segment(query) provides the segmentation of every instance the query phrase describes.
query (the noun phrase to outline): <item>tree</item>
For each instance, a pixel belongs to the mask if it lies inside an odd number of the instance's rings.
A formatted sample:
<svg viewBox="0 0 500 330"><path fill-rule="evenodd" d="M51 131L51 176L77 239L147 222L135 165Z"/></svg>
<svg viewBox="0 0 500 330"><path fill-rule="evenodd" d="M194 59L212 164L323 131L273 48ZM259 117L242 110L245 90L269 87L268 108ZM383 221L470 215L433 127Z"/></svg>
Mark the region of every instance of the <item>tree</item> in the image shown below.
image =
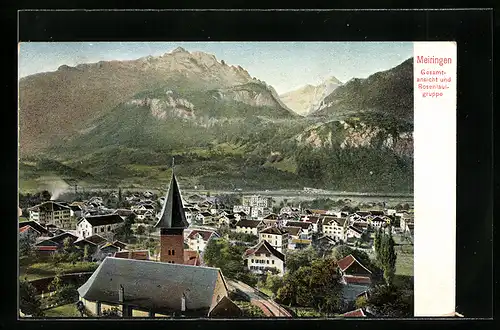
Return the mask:
<svg viewBox="0 0 500 330"><path fill-rule="evenodd" d="M122 205L122 200L123 202L122 196L122 192L121 188L119 188L118 193L118 199L117 208L120 208Z"/></svg>
<svg viewBox="0 0 500 330"><path fill-rule="evenodd" d="M62 279L61 281L60 275L58 272L50 283L47 288L49 291L50 292L56 292L60 290L62 288L63 284Z"/></svg>
<svg viewBox="0 0 500 330"><path fill-rule="evenodd" d="M311 247L304 249L295 251L291 250L287 250L286 255L286 266L288 273L292 273L296 271L301 267L310 265L312 261L319 257L316 251Z"/></svg>
<svg viewBox="0 0 500 330"><path fill-rule="evenodd" d="M136 216L135 213L132 213L126 217L122 226L118 227L115 232L115 235L118 240L120 240L128 242L133 235L133 232L131 228L135 221Z"/></svg>
<svg viewBox="0 0 500 330"><path fill-rule="evenodd" d="M36 238L35 235L34 235L29 232L28 232L19 237L19 248L20 256L25 257L29 257L33 255L34 251L34 246L36 242Z"/></svg>
<svg viewBox="0 0 500 330"><path fill-rule="evenodd" d="M56 295L57 299L57 304L61 305L75 302L78 298L79 297L78 292L76 286L72 285L63 285L57 293Z"/></svg>
<svg viewBox="0 0 500 330"><path fill-rule="evenodd" d="M41 301L39 297L38 298L38 293L35 287L30 283L26 280L20 280L20 287L19 292L20 302L19 307L22 312L27 315L31 315L35 317L43 317L43 312L41 308Z"/></svg>
<svg viewBox="0 0 500 330"><path fill-rule="evenodd" d="M281 288L282 287L284 283L283 278L277 275L275 275L268 273L270 274L267 274L266 280L264 284L265 287L270 290L273 294L273 296L276 296L278 292L279 288Z"/></svg>
<svg viewBox="0 0 500 330"><path fill-rule="evenodd" d="M223 238L210 239L205 248L203 256L204 261L208 266L213 267L220 268L223 274L227 277L242 281L250 285L253 285L257 283L257 279L249 271L245 266L242 256L246 249L246 247L237 245L230 244L228 240Z"/></svg>
<svg viewBox="0 0 500 330"><path fill-rule="evenodd" d="M282 303L295 306L312 307L317 310L324 313L334 313L340 310L342 302L342 288L340 282L338 281L335 260L331 258L325 259L316 259L309 265L300 267L294 272L287 272L283 279L283 284L277 291L276 299Z"/></svg>
<svg viewBox="0 0 500 330"><path fill-rule="evenodd" d="M378 238L376 238L376 242L379 241L379 243L375 245L375 249L378 250L377 255L377 260L381 267L383 271L384 279L388 285L392 285L395 273L395 270L397 255L394 248L395 243L390 230L389 234L379 231L378 234Z"/></svg>
<svg viewBox="0 0 500 330"><path fill-rule="evenodd" d="M380 285L373 288L370 293L370 296L365 305L370 308L377 316L386 317L413 317L413 290L402 289L395 286Z"/></svg>
<svg viewBox="0 0 500 330"><path fill-rule="evenodd" d="M48 201L50 200L52 196L49 191L45 190L44 189L41 193L40 191L39 197L42 202Z"/></svg>
<svg viewBox="0 0 500 330"><path fill-rule="evenodd" d="M86 245L84 246L83 257L83 261L88 261L90 256L89 247L90 246Z"/></svg>

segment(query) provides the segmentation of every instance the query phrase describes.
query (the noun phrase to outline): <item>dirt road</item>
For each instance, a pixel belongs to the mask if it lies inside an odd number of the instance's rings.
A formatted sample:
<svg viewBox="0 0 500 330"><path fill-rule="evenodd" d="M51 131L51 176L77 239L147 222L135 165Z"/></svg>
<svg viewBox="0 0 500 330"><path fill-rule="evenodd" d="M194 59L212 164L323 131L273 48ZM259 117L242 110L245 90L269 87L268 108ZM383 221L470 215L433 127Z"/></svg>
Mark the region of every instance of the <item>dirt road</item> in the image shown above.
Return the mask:
<svg viewBox="0 0 500 330"><path fill-rule="evenodd" d="M238 289L246 294L250 297L250 303L262 309L266 316L271 317L287 317L289 318L293 316L285 309L275 302L270 298L266 296L257 290L242 282L238 281L227 280L227 283L230 287Z"/></svg>

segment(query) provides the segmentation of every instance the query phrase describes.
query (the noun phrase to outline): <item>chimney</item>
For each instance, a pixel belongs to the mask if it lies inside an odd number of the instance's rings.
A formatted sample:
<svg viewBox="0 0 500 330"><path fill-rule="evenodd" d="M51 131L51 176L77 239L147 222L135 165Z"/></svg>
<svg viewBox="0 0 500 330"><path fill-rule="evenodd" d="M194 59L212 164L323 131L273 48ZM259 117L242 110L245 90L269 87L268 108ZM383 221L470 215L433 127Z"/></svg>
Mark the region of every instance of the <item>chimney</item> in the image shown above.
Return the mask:
<svg viewBox="0 0 500 330"><path fill-rule="evenodd" d="M118 300L121 305L124 301L124 289L122 285L120 285L119 292L119 298Z"/></svg>
<svg viewBox="0 0 500 330"><path fill-rule="evenodd" d="M186 309L186 302L185 295L183 292L181 299L181 312L184 312Z"/></svg>

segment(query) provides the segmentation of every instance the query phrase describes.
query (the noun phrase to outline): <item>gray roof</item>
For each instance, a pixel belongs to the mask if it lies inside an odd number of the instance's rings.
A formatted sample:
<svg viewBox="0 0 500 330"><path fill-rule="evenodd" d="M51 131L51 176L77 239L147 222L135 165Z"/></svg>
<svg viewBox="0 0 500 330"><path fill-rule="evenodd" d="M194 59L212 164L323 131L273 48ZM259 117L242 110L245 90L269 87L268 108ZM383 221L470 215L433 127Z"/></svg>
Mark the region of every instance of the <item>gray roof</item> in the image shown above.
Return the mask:
<svg viewBox="0 0 500 330"><path fill-rule="evenodd" d="M148 309L150 308L160 310L179 311L181 306L181 297L185 293L187 310L209 309L212 303L212 299L216 283L220 270L216 268L165 263L140 260L107 257L88 280L78 290L80 297L93 301L99 301L117 304L120 285L124 287L124 301L130 305Z"/></svg>
<svg viewBox="0 0 500 330"><path fill-rule="evenodd" d="M158 221L155 225L156 228L187 228L189 224L186 219L182 199L177 182L174 174L172 174L172 177L166 198Z"/></svg>

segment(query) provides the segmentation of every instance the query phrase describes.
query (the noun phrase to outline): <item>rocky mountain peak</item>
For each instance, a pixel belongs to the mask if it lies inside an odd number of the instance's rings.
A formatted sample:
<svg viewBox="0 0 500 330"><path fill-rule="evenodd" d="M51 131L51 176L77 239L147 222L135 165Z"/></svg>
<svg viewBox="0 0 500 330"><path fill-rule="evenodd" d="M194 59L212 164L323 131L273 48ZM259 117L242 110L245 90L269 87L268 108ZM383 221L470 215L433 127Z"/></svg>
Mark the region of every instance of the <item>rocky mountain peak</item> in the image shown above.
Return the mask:
<svg viewBox="0 0 500 330"><path fill-rule="evenodd" d="M178 47L171 51L172 54L179 53L190 53L187 51L182 47Z"/></svg>

